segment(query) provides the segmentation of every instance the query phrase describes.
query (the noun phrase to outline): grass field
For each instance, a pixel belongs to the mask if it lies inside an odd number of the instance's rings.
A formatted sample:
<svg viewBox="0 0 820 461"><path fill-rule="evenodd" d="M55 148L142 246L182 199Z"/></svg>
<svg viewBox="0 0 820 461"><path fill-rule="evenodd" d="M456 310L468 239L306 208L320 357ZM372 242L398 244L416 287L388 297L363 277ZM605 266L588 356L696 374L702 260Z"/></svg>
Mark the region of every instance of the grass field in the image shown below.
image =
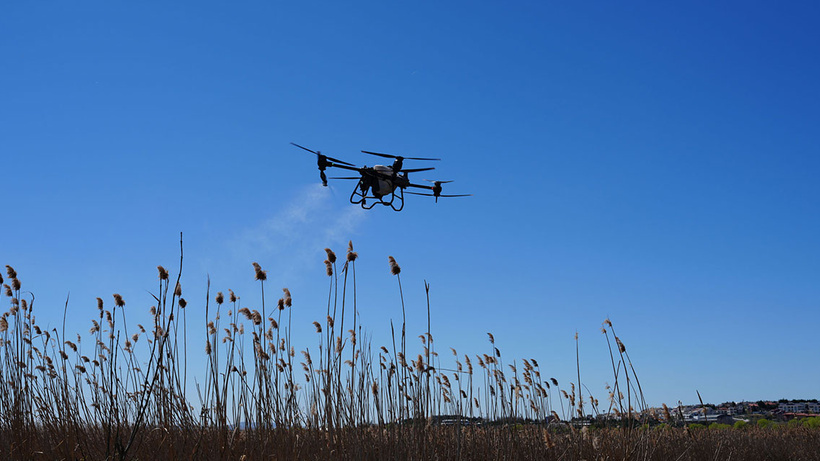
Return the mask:
<svg viewBox="0 0 820 461"><path fill-rule="evenodd" d="M265 304L267 274L256 262L253 266L262 301L259 310L240 307L234 293L208 293L206 305L194 307L206 311L206 325L187 325L186 310L192 308L181 295L181 272L174 275L160 265L149 325L128 324L124 302L118 294L109 310L98 297L98 315L85 336L59 329L43 330L35 321L31 304L14 269L8 265L2 291L10 309L0 317L0 454L5 459L562 459L698 460L703 459L820 459L820 429L810 424L707 428L675 426L668 411L660 415L648 410L637 374L625 346L608 319L604 323L614 382L604 403L581 393L580 375L565 382L543 375L536 359L528 358L505 362L490 333L486 353L461 354L449 348L438 349L430 330L408 334L405 327L400 267L391 256L389 266L397 281L402 302L402 323L391 329L392 345L373 348L354 311L356 254L350 244L343 260L327 249L328 301L325 320L314 322L315 343L309 346L292 344L291 295L286 288L275 303ZM188 370L187 350L203 350L207 353L206 370ZM197 383L195 397L185 390L193 380ZM584 426L579 422L597 417L594 425Z"/></svg>

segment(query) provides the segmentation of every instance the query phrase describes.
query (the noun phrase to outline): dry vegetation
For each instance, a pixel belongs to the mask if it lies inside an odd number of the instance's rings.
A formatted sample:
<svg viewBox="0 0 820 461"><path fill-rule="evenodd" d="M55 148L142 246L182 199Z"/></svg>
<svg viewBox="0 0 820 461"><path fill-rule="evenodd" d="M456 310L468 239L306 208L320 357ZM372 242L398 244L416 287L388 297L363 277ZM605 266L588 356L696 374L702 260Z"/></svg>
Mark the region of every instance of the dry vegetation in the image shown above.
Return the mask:
<svg viewBox="0 0 820 461"><path fill-rule="evenodd" d="M602 329L608 341L614 382L605 405L581 391L580 370L575 383L544 377L535 358L505 362L490 333L487 353L462 355L450 348L440 357L429 329L429 296L427 332L407 337L399 264L389 257L390 271L396 276L402 307L402 324L391 327L392 344L373 348L356 314L355 252L350 244L343 262L328 248L325 264L329 280L327 311L315 323L316 345L302 348L291 343L291 294L286 288L273 306L266 305L266 271L253 263L260 290L258 310L240 306L234 292L207 294L206 325L188 328L181 287L182 257L176 278L161 266L149 325L128 325L124 299L115 293L110 309L98 297L98 314L85 337L56 329L45 331L36 324L33 298L24 292L15 270L8 266L3 292L11 308L0 317L0 456L4 459L369 459L638 459L642 460L759 459L819 459L820 430L803 426L718 430L702 430L650 425L658 417L647 410L640 384L625 347L608 320ZM206 370L187 370L189 339L193 349L207 351ZM604 414L616 417L610 423L581 428L571 421ZM185 392L194 383L195 396Z"/></svg>

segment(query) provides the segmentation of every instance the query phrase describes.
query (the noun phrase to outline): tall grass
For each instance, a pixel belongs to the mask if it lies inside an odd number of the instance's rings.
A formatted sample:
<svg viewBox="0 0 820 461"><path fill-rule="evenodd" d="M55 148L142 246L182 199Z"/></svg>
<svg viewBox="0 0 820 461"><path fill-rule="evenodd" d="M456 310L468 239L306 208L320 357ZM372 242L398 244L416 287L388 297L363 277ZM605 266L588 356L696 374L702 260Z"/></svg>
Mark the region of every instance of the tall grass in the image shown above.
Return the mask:
<svg viewBox="0 0 820 461"><path fill-rule="evenodd" d="M691 433L682 429L650 430L641 425L651 419L635 369L625 347L608 319L604 325L614 378L605 412L580 379L580 360L576 349L577 381L562 389L557 379L544 376L536 358L505 361L491 333L487 353L461 355L454 348L450 359L439 357L431 330L430 286L426 282L427 330L418 334L418 353L408 340L406 315L398 262L389 257L389 270L397 278L402 317L400 333L391 325L391 344L375 347L359 319L355 265L358 256L350 242L342 266L330 248L324 263L329 285L326 312L316 313L314 346L296 346L292 340L292 296L286 287L272 310L266 304L267 272L253 262L254 277L259 283L261 311L242 306L234 291L212 293L208 280L205 306L205 326L192 330L192 345L201 344L207 359L201 373L189 373L187 354L189 343L186 310L192 307L182 296L182 251L176 278L160 265L148 325L126 323L126 301L117 293L107 302L98 297L96 315L87 334L65 335L65 319L71 307L66 299L62 329L43 330L36 322L33 296L23 291L17 273L8 265L4 294L10 309L0 317L0 451L6 459L286 459L323 457L337 459L593 459L700 459L701 455L755 459L788 442L797 447L820 442L818 431L799 427L783 431L709 432ZM579 417L603 415L615 418L610 429L580 429ZM189 378L194 384L195 396L187 392Z"/></svg>

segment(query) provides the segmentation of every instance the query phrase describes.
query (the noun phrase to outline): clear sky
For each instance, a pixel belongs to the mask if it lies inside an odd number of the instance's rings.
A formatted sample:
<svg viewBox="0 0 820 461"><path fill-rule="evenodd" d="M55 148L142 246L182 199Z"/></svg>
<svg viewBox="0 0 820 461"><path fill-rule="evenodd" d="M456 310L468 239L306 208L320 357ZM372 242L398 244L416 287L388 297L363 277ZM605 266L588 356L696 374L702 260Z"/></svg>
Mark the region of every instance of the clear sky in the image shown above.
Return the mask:
<svg viewBox="0 0 820 461"><path fill-rule="evenodd" d="M389 254L401 264L410 338L426 330L423 280L430 282L434 335L440 348L472 354L489 352L486 333L492 331L506 360L535 357L547 374L565 383L575 378L575 332L579 332L582 380L602 402L613 379L601 323L609 316L630 352L649 404L695 402L697 389L706 401L820 397L820 181L820 34L817 29L818 8L811 2L630 2L128 2L6 2L0 9L0 166L4 193L0 263L15 266L25 289L34 292L37 323L58 326L70 292L67 331L88 332L98 296L112 306L114 292L124 295L130 322L147 319L160 263L176 273L180 232L185 233L183 283L191 323L201 330L207 276L214 291L236 290L243 306L258 308L261 299L250 262L257 261L269 272L269 300L289 286L294 298L294 339L297 345L317 347L310 322L324 318L328 281L323 263L326 245L342 255L349 239L360 255L357 265L359 308L375 347L388 342L390 319L401 322L397 282L388 269ZM292 141L360 165L377 163L360 149L442 159L435 171L410 177L449 180L444 193L473 193L473 197L444 200L412 196L401 213L379 208L365 212L347 202L353 183L337 182L322 188L313 156L288 144ZM193 366L197 366L203 340L192 333Z"/></svg>

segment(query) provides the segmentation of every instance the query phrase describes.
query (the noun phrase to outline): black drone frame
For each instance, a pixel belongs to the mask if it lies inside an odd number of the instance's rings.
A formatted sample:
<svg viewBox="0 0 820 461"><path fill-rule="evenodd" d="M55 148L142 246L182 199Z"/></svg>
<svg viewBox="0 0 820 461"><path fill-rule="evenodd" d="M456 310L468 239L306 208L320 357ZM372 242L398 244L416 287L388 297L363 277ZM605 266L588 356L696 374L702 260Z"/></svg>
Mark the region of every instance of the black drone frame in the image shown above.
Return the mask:
<svg viewBox="0 0 820 461"><path fill-rule="evenodd" d="M350 179L359 181L349 197L349 203L359 205L364 209L371 209L377 204L391 207L394 211L401 211L404 206L404 189L409 187L429 190L433 193L426 193L407 191L408 194L428 196L434 196L437 203L438 197L464 197L472 194L446 195L441 194L442 189L441 184L453 181L435 181L425 180L434 184L433 186L414 184L407 177L408 173L433 170L434 168L403 169L403 163L404 159L437 161L441 159L431 158L405 157L388 154L366 151L361 152L371 155L394 159L392 166L384 168L390 173L366 166L359 168L350 163L324 155L319 151L315 151L294 143L291 144L316 155L323 186L327 186L328 179ZM328 178L324 171L331 167L357 172L359 177L340 177ZM381 192L382 183L386 183L389 187L388 191Z"/></svg>

